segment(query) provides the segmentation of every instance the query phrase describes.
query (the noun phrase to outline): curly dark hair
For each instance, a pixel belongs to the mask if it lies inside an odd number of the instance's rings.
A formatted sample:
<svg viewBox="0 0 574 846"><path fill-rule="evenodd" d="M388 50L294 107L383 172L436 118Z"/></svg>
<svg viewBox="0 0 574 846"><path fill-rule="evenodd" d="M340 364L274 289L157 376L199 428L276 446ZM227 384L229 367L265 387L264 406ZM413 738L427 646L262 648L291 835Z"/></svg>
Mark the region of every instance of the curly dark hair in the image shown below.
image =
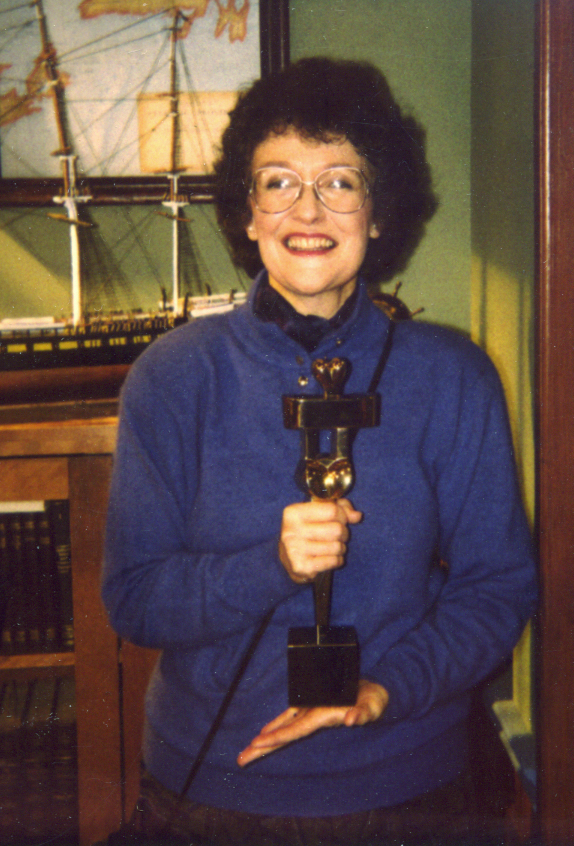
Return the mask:
<svg viewBox="0 0 574 846"><path fill-rule="evenodd" d="M360 274L369 282L386 281L404 268L424 233L425 225L436 209L437 201L432 189L430 169L425 156L425 133L415 119L402 113L382 73L370 63L316 58L301 59L284 70L257 81L239 96L237 104L230 114L230 122L222 137L221 153L215 165L216 182L215 197L218 221L231 246L234 262L253 277L262 267L257 244L247 238L245 229L251 218L248 197L252 178L251 165L256 148L271 134L281 134L293 128L303 137L327 142L341 138L347 139L368 162L374 174L372 185L373 215L381 230L380 238L370 240Z"/></svg>

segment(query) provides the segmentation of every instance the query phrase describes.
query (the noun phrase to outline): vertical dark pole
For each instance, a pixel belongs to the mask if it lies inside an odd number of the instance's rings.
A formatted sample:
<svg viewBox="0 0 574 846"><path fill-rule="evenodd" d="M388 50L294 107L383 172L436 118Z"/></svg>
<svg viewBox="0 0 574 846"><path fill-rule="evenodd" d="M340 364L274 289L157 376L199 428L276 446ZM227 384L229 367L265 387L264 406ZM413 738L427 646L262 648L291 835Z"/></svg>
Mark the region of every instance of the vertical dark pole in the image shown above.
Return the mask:
<svg viewBox="0 0 574 846"><path fill-rule="evenodd" d="M264 77L275 71L283 69L288 65L290 60L289 51L289 5L288 0L260 0L260 41L261 63L261 76Z"/></svg>

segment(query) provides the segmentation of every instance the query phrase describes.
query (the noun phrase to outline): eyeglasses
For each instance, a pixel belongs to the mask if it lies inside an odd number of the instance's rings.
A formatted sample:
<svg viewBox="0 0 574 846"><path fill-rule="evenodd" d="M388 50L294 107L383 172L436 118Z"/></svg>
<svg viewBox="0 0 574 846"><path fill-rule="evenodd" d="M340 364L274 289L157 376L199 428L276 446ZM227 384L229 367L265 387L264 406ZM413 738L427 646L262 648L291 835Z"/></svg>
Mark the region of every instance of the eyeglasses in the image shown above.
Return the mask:
<svg viewBox="0 0 574 846"><path fill-rule="evenodd" d="M304 185L312 186L317 197L326 208L334 212L346 214L356 212L362 208L369 194L369 187L365 177L359 169L353 167L337 166L323 171L311 182L305 181L294 171L286 168L269 166L255 171L250 192L256 207L262 212L269 214L276 214L289 210L301 196Z"/></svg>

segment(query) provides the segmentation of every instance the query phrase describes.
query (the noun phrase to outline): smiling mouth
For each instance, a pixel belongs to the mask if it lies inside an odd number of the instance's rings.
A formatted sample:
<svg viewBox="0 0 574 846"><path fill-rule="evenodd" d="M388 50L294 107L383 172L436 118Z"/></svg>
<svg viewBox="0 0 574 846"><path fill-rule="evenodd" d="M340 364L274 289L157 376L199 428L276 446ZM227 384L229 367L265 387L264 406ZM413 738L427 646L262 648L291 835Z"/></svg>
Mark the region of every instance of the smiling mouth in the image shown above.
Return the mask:
<svg viewBox="0 0 574 846"><path fill-rule="evenodd" d="M289 236L285 241L285 246L292 251L311 252L319 252L332 249L336 246L336 242L329 238L322 236Z"/></svg>

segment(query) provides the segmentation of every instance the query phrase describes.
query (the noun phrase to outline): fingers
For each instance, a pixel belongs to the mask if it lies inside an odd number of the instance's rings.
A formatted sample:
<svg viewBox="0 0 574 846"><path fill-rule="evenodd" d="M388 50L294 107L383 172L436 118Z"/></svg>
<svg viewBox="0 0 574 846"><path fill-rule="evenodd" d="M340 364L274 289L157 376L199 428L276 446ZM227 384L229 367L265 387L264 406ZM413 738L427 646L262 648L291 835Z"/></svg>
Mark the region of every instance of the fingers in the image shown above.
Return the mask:
<svg viewBox="0 0 574 846"><path fill-rule="evenodd" d="M363 517L362 512L356 510L352 504L348 499L344 498L339 500L337 504L345 511L348 522L355 524L361 521Z"/></svg>
<svg viewBox="0 0 574 846"><path fill-rule="evenodd" d="M243 766L289 744L312 734L321 728L325 728L343 724L347 707L342 708L314 708L300 709L290 708L264 727L258 736L252 740L249 746L241 752L237 759L239 766Z"/></svg>
<svg viewBox="0 0 574 846"><path fill-rule="evenodd" d="M291 723L296 719L301 719L306 713L308 709L306 708L301 708L291 707L282 713L272 721L268 723L261 729L260 736L269 734Z"/></svg>
<svg viewBox="0 0 574 846"><path fill-rule="evenodd" d="M299 527L304 537L308 542L313 543L325 544L346 543L349 537L349 530L346 522L342 522L337 519L325 519L327 520L314 522L302 522Z"/></svg>
<svg viewBox="0 0 574 846"><path fill-rule="evenodd" d="M335 502L314 500L310 502L293 504L284 509L279 546L280 559L291 578L298 583L311 582L317 574L326 570L335 569L343 565L349 537L348 523L358 523L362 518L361 512L356 511L348 500L342 499Z"/></svg>
<svg viewBox="0 0 574 846"><path fill-rule="evenodd" d="M389 696L385 688L373 682L360 680L356 705L349 707L289 708L263 727L259 734L240 754L237 759L238 764L242 767L295 741L311 735L320 729L341 726L351 727L364 725L381 717L388 703Z"/></svg>
<svg viewBox="0 0 574 846"><path fill-rule="evenodd" d="M383 714L388 704L389 698L388 692L382 686L375 683L364 680L360 680L356 705L349 709L345 717L344 724L348 727L364 725L369 722L379 719Z"/></svg>
<svg viewBox="0 0 574 846"><path fill-rule="evenodd" d="M320 572L337 569L344 565L344 550L339 553L333 553L317 554L320 548L325 551L324 547L318 547L311 544L299 544L280 541L279 546L279 558L291 579L298 584L306 584L312 582Z"/></svg>

